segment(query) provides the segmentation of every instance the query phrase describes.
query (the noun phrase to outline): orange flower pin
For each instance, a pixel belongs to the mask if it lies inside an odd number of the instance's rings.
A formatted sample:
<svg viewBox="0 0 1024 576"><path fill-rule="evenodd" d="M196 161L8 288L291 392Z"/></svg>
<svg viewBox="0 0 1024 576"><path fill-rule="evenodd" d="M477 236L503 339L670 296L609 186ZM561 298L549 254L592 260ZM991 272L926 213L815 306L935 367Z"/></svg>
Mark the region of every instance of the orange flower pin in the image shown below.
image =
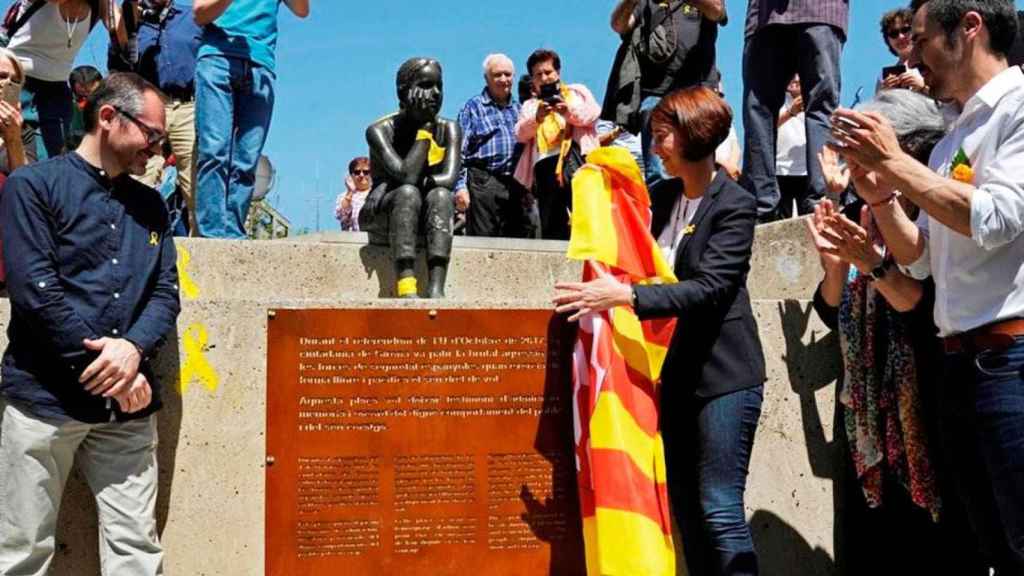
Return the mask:
<svg viewBox="0 0 1024 576"><path fill-rule="evenodd" d="M953 158L951 169L951 176L954 180L968 184L973 184L974 172L969 159L961 147Z"/></svg>

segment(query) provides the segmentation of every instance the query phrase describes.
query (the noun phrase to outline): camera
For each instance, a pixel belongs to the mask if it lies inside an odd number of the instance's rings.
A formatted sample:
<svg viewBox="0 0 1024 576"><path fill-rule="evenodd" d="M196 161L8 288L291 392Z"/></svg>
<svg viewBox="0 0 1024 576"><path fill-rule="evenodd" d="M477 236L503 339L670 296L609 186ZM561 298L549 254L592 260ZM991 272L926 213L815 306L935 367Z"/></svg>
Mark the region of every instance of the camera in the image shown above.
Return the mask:
<svg viewBox="0 0 1024 576"><path fill-rule="evenodd" d="M538 93L538 98L549 105L553 105L563 101L559 83L555 82L552 83L541 85L539 95Z"/></svg>

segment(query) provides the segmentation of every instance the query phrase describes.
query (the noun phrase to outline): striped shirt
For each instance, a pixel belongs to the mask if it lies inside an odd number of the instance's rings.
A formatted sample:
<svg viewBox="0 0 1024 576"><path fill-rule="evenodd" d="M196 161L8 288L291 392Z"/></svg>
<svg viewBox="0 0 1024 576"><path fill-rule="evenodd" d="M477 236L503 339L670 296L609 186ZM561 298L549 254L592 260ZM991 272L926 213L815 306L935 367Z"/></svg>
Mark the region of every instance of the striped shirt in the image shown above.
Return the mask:
<svg viewBox="0 0 1024 576"><path fill-rule="evenodd" d="M456 190L466 189L468 168L472 167L479 168L496 175L511 175L515 167L514 154L517 143L514 129L522 106L512 98L507 106L499 106L491 97L488 91L485 87L481 94L470 99L459 114L458 120L463 132L462 157L462 166Z"/></svg>
<svg viewBox="0 0 1024 576"><path fill-rule="evenodd" d="M745 34L748 38L765 26L776 24L827 24L840 29L845 37L847 30L849 11L849 0L748 0L747 16Z"/></svg>

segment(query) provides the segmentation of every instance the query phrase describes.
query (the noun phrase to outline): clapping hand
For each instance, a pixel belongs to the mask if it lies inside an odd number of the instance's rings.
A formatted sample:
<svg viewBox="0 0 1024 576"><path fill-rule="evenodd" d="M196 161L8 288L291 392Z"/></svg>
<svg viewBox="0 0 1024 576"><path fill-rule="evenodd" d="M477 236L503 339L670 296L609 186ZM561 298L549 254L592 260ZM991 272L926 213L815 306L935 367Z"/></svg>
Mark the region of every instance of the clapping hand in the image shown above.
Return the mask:
<svg viewBox="0 0 1024 576"><path fill-rule="evenodd" d="M830 244L832 248L823 248L825 252L853 265L863 274L868 274L877 266L883 262L883 251L881 245L874 241L874 226L872 216L868 206L863 206L860 215L860 225L853 222L840 213L835 213L824 221L824 225L820 232L822 238Z"/></svg>
<svg viewBox="0 0 1024 576"><path fill-rule="evenodd" d="M851 177L849 167L841 163L838 153L831 148L826 146L818 153L818 157L826 184L831 192L837 196L843 192L848 187Z"/></svg>
<svg viewBox="0 0 1024 576"><path fill-rule="evenodd" d="M903 153L894 130L890 122L878 113L872 112L865 113L839 107L831 116L832 136L840 145L839 150L847 162L857 164L868 171L878 171L888 161L901 157Z"/></svg>
<svg viewBox="0 0 1024 576"><path fill-rule="evenodd" d="M815 208L813 215L806 220L815 247L819 254L821 266L825 273L831 275L842 274L845 264L837 254L836 246L825 238L824 233L829 221L835 217L836 213L833 203L827 199L823 199Z"/></svg>

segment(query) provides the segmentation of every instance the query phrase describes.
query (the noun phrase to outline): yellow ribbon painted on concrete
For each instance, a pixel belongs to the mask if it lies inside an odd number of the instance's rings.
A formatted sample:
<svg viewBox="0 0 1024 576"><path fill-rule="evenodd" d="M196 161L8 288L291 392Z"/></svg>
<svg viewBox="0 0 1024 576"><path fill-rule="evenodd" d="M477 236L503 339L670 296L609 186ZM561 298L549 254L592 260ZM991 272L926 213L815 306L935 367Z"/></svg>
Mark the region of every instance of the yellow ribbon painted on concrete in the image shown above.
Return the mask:
<svg viewBox="0 0 1024 576"><path fill-rule="evenodd" d="M181 294L188 300L194 300L198 298L200 290L197 284L191 278L188 272L188 267L191 260L191 256L187 249L183 246L177 246L177 264L180 288Z"/></svg>
<svg viewBox="0 0 1024 576"><path fill-rule="evenodd" d="M416 294L418 290L416 277L411 276L399 280L397 284L397 294L401 297Z"/></svg>
<svg viewBox="0 0 1024 576"><path fill-rule="evenodd" d="M444 159L446 152L446 148L439 146L434 138L433 134L426 130L418 130L416 140L427 140L430 144L428 155L428 166L434 166L440 164Z"/></svg>
<svg viewBox="0 0 1024 576"><path fill-rule="evenodd" d="M208 340L208 333L206 327L199 323L193 323L182 334L181 342L184 349L185 356L180 369L180 391L183 395L195 380L202 385L210 392L216 392L219 386L219 376L205 355L205 350Z"/></svg>

